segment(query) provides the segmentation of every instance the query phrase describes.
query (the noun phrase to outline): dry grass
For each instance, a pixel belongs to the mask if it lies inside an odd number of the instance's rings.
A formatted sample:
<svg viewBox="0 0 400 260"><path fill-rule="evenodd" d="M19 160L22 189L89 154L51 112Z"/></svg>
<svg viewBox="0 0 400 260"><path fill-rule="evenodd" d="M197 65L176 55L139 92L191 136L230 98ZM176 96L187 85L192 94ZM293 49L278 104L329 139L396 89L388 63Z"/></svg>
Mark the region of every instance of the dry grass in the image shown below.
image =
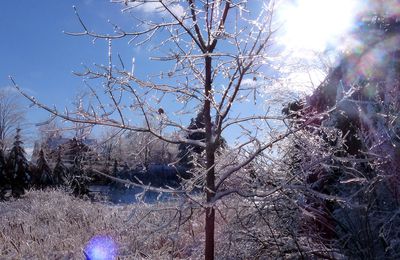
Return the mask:
<svg viewBox="0 0 400 260"><path fill-rule="evenodd" d="M63 191L50 190L46 191L29 191L20 199L0 203L0 259L84 259L85 246L92 237L98 235L111 236L118 246L118 259L202 259L204 240L204 211L200 208L194 208L193 204L176 201L148 205L137 203L129 205L113 205L74 198ZM310 250L322 251L319 247L301 237L295 237L299 234L290 234L287 223L292 218L291 211L284 210L282 215L266 207L261 211L241 198L232 198L218 205L216 217L216 259L266 259L275 258L294 259L314 255ZM289 227L296 228L293 222ZM286 203L282 208L287 209Z"/></svg>
<svg viewBox="0 0 400 260"><path fill-rule="evenodd" d="M155 259L166 259L172 256L180 258L195 258L194 255L200 256L197 250L201 250L201 242L194 235L201 233L202 229L199 225L194 225L192 221L188 221L177 230L177 224L184 219L183 211L178 211L177 203L166 203L149 205L135 204L124 206L109 205L102 203L94 203L70 196L61 191L30 191L21 199L0 203L0 259L84 259L84 247L91 238L96 235L107 235L112 237L118 245L119 259L138 259L142 258Z"/></svg>

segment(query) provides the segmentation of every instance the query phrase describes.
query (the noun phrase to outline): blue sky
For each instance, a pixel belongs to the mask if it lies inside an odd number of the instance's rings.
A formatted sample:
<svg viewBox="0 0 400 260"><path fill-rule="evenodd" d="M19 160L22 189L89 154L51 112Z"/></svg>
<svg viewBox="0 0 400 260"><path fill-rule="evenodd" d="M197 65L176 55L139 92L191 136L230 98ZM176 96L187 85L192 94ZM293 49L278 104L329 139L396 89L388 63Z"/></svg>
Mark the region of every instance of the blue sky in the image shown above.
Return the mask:
<svg viewBox="0 0 400 260"><path fill-rule="evenodd" d="M82 78L73 75L72 71L83 71L82 63L90 66L94 63L107 64L107 43L103 40L99 40L94 43L90 37L76 37L67 35L62 31L78 32L82 29L74 13L72 6L76 6L86 25L92 30L98 32L111 32L112 27L106 20L110 20L128 30L133 28L133 21L129 14L121 14L121 5L113 4L106 0L85 0L81 1L73 0L54 1L48 0L35 1L16 0L3 2L0 11L0 33L4 36L4 40L0 41L0 88L9 87L11 83L8 77L10 75L14 78L20 87L46 105L51 106L55 105L61 111L73 101L75 96L85 89ZM148 58L150 52L128 44L126 39L112 43L116 48L123 58L125 63L129 65L131 60L135 56L135 74L142 78L146 77L150 70L157 72L169 65L154 61L150 62ZM47 119L49 114L38 109L29 109L27 117L32 125Z"/></svg>
<svg viewBox="0 0 400 260"><path fill-rule="evenodd" d="M91 37L76 37L65 34L64 32L81 32L82 28L74 12L73 5L77 8L80 15L90 29L97 32L112 33L112 27L108 20L128 30L133 28L132 17L127 13L121 14L121 4L113 4L106 0L64 0L60 1L48 0L33 1L19 0L3 2L0 11L0 34L4 36L0 44L0 88L6 88L12 86L8 76L13 77L19 86L26 92L48 106L56 106L59 111L64 111L65 107L70 107L77 95L87 90L83 82L83 78L73 75L73 71L77 72L84 71L82 65L107 64L108 45L105 40L92 41ZM113 47L121 56L128 67L131 63L132 57L135 57L135 74L142 78L146 77L150 68L154 71L160 71L166 64L149 60L149 52L133 45L128 45L127 40L113 41ZM19 100L27 109L27 122L22 129L28 148L38 137L36 124L46 121L50 115L45 111L35 107L29 107L30 102L23 97ZM97 127L95 133L100 133Z"/></svg>
<svg viewBox="0 0 400 260"><path fill-rule="evenodd" d="M9 75L13 76L19 85L30 94L35 96L40 100L49 105L55 104L61 109L70 102L79 91L83 89L82 79L73 75L71 71L80 71L82 68L81 64L105 63L107 58L107 47L105 41L99 41L93 44L90 38L82 37L74 37L66 35L62 31L79 31L81 28L75 15L72 6L76 6L88 25L95 30L112 28L107 22L108 18L122 25L128 25L129 18L121 15L120 6L104 1L78 1L66 0L60 1L48 0L34 1L14 0L2 2L0 13L0 33L3 38L0 42L0 87L10 86ZM46 113L31 110L28 117L33 121L39 121L46 118ZM133 56L135 49L125 43L124 56Z"/></svg>

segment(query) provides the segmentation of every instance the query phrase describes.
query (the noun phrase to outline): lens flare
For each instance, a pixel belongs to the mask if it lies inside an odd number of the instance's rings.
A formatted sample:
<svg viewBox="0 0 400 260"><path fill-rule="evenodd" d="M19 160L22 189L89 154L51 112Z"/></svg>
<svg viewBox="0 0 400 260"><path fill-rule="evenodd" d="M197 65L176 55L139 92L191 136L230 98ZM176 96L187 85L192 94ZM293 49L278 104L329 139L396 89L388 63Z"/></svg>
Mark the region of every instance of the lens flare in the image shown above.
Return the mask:
<svg viewBox="0 0 400 260"><path fill-rule="evenodd" d="M385 78L392 65L390 61L393 61L393 55L398 49L400 45L400 36L394 35L378 41L379 37L377 37L374 44L369 44L359 45L354 48L350 48L351 54L347 56L347 62L349 66L345 81L349 85L355 82L361 78L377 79L381 79Z"/></svg>
<svg viewBox="0 0 400 260"><path fill-rule="evenodd" d="M94 236L87 244L85 250L86 260L111 260L116 259L117 253L117 246L116 244L111 237L107 236Z"/></svg>

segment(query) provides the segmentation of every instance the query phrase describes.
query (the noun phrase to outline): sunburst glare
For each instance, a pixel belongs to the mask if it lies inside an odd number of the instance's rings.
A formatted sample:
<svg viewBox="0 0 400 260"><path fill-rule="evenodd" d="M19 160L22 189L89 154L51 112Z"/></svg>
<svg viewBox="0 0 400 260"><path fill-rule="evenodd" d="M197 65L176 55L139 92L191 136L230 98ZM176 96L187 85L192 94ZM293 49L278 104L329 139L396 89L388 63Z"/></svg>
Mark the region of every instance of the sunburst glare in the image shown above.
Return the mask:
<svg viewBox="0 0 400 260"><path fill-rule="evenodd" d="M354 23L357 4L357 0L296 0L292 1L284 1L278 13L279 20L283 23L283 34L281 38L282 44L288 49L293 51L300 50L322 51L330 45L335 46L340 45L340 40L341 36L351 29Z"/></svg>

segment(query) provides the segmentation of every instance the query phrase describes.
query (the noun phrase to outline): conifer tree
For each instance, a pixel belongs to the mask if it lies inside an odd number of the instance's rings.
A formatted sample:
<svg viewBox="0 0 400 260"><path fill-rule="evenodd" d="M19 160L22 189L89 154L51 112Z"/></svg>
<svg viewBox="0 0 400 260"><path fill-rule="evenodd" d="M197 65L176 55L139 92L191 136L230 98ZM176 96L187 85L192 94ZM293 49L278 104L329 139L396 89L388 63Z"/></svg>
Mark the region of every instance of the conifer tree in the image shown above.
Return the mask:
<svg viewBox="0 0 400 260"><path fill-rule="evenodd" d="M4 153L2 149L0 147L0 200L4 199L5 191L8 183L9 183L6 172L6 162Z"/></svg>
<svg viewBox="0 0 400 260"><path fill-rule="evenodd" d="M55 183L54 182L52 174L50 167L49 167L43 151L42 148L39 153L39 156L37 162L37 171L40 177L39 181L41 189L46 187L51 186Z"/></svg>
<svg viewBox="0 0 400 260"><path fill-rule="evenodd" d="M118 162L115 158L112 171L112 176L116 177L118 174Z"/></svg>
<svg viewBox="0 0 400 260"><path fill-rule="evenodd" d="M18 197L24 194L24 189L26 189L30 180L30 177L28 173L28 169L29 167L25 152L22 146L23 144L20 133L21 129L18 128L16 131L15 141L9 155L8 164L8 168L10 171L10 179L12 191L12 195Z"/></svg>
<svg viewBox="0 0 400 260"><path fill-rule="evenodd" d="M0 151L0 187L4 186L6 183L5 184L6 178L6 163L4 151L1 148Z"/></svg>
<svg viewBox="0 0 400 260"><path fill-rule="evenodd" d="M111 160L110 156L107 156L107 157L104 164L103 163L102 169L101 171L106 174L109 175L113 172L111 172L112 169ZM91 177L95 180L97 179L99 181L104 184L110 183L110 182L109 178L105 178L104 176L100 176L100 175L95 174Z"/></svg>
<svg viewBox="0 0 400 260"><path fill-rule="evenodd" d="M79 195L84 195L88 193L87 184L88 186L88 177L87 177L83 167L83 157L81 154L77 154L75 158L74 159L72 167L69 168L70 182L70 186L74 194L78 196Z"/></svg>
<svg viewBox="0 0 400 260"><path fill-rule="evenodd" d="M179 145L179 152L178 156L180 159L180 164L186 167L191 168L195 166L194 164L195 156L200 154L206 150L202 147L195 144L183 143ZM204 141L206 137L205 129L204 116L203 108L197 115L194 119L192 118L190 123L188 127L189 132L186 139L200 141ZM227 145L225 140L222 136L219 141L216 145L217 148L222 148Z"/></svg>
<svg viewBox="0 0 400 260"><path fill-rule="evenodd" d="M72 164L76 164L77 161L81 161L83 159L84 155L87 150L87 148L82 142L82 141L75 138L74 138L70 140L66 145L64 153L64 157L67 161L67 162Z"/></svg>
<svg viewBox="0 0 400 260"><path fill-rule="evenodd" d="M56 165L55 166L53 170L53 176L54 184L58 186L65 185L69 182L67 169L62 160L61 153L59 150L57 157Z"/></svg>
<svg viewBox="0 0 400 260"><path fill-rule="evenodd" d="M190 168L194 166L193 164L194 154L201 154L205 148L192 144L183 143L179 145L179 154L180 162L182 165ZM188 129L192 131L188 133L187 138L191 140L195 140L200 141L205 140L205 131L201 131L205 128L204 120L204 116L203 111L200 111L194 119L192 117L190 125L189 124Z"/></svg>
<svg viewBox="0 0 400 260"><path fill-rule="evenodd" d="M121 178L120 174L122 173L118 170L118 163L117 159L114 159L114 162L111 170L111 174L112 176L117 178ZM111 188L114 189L118 189L123 187L123 185L120 185L122 184L115 181L111 181Z"/></svg>

